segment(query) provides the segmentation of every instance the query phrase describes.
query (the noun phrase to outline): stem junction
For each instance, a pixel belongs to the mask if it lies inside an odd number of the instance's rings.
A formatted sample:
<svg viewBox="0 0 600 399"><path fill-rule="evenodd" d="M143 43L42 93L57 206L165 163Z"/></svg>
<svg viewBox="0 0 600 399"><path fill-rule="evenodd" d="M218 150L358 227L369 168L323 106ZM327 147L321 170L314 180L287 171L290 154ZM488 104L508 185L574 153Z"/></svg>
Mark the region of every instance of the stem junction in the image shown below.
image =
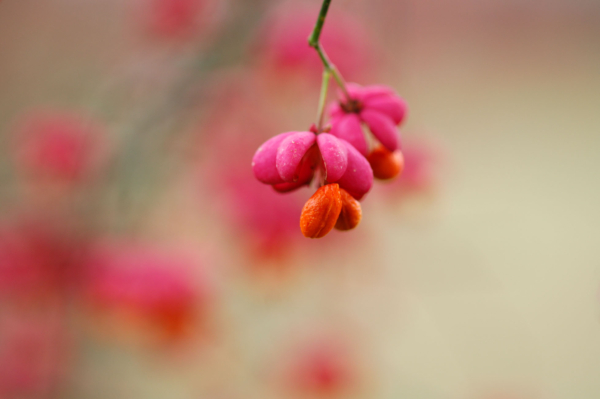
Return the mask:
<svg viewBox="0 0 600 399"><path fill-rule="evenodd" d="M312 33L311 34L308 39L308 44L317 51L326 71L329 71L344 94L348 99L350 98L346 87L345 81L335 65L331 61L327 55L320 42L320 35L330 6L331 0L324 0L316 23Z"/></svg>

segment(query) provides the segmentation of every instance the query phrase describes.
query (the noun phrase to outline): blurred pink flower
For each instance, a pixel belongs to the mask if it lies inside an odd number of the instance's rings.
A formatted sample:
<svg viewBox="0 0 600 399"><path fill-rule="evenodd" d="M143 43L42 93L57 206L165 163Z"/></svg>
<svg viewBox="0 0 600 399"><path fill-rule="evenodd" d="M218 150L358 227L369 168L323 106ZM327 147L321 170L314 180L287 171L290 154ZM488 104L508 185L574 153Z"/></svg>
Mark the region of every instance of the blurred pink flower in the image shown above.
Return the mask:
<svg viewBox="0 0 600 399"><path fill-rule="evenodd" d="M265 21L263 30L258 35L260 42L259 48L260 53L276 72L292 71L305 73L319 81L321 76L322 66L316 51L308 46L308 37L314 27L319 6L308 6L299 2L287 2L276 8L271 16ZM377 65L377 59L376 44L371 41L368 33L360 22L352 16L337 9L329 14L322 32L321 42L332 60L346 77L355 80L365 76Z"/></svg>
<svg viewBox="0 0 600 399"><path fill-rule="evenodd" d="M289 362L288 371L287 369L289 387L292 391L306 397L342 397L355 387L358 376L357 365L349 349L338 340L330 337L316 339L298 347Z"/></svg>
<svg viewBox="0 0 600 399"><path fill-rule="evenodd" d="M14 143L17 163L24 171L32 175L47 177L64 181L76 181L89 176L104 158L106 149L107 139L105 129L93 121L73 112L56 110L35 110L23 116L15 131Z"/></svg>
<svg viewBox="0 0 600 399"><path fill-rule="evenodd" d="M432 189L438 184L440 177L440 164L444 162L444 152L438 143L435 143L429 139L413 137L406 142L402 152L404 156L404 169L402 174L395 183L392 184L403 190L420 191L427 191Z"/></svg>
<svg viewBox="0 0 600 399"><path fill-rule="evenodd" d="M48 294L61 294L74 287L81 276L81 262L85 249L84 243L66 236L56 227L40 221L20 220L0 227L0 296L41 298Z"/></svg>
<svg viewBox="0 0 600 399"><path fill-rule="evenodd" d="M189 37L199 28L202 22L202 13L206 10L208 0L149 0L150 9L149 18L150 27L156 34L167 37Z"/></svg>
<svg viewBox="0 0 600 399"><path fill-rule="evenodd" d="M175 339L183 337L196 321L203 322L202 318L208 309L212 288L206 275L200 275L202 265L197 257L184 252L174 252L150 246L130 245L102 248L92 255L90 265L92 270L88 296L98 309L126 313L151 325L163 336L168 339Z"/></svg>
<svg viewBox="0 0 600 399"><path fill-rule="evenodd" d="M53 397L56 393L59 385L64 378L68 361L67 338L65 327L55 311L40 315L32 315L24 314L5 316L0 320L0 397L4 399L32 397Z"/></svg>
<svg viewBox="0 0 600 399"><path fill-rule="evenodd" d="M228 187L225 187L231 205L230 208L232 212L231 218L243 232L255 254L261 257L278 257L284 255L296 241L303 238L299 230L299 220L303 202L297 196L285 197L273 190L266 189L249 174L241 173L237 175L231 169L230 174L226 179ZM246 163L244 169L249 169Z"/></svg>
<svg viewBox="0 0 600 399"><path fill-rule="evenodd" d="M393 180L376 186L377 191L395 202L400 199L411 197L429 196L436 193L442 180L448 169L447 153L444 147L437 141L430 137L418 136L408 136L403 145L402 153L404 158L404 168L401 175Z"/></svg>
<svg viewBox="0 0 600 399"><path fill-rule="evenodd" d="M238 232L257 259L286 257L292 247L303 239L299 229L299 220L302 207L308 193L298 192L288 194L284 196L266 187L254 178L250 164L254 153L263 138L276 129L273 122L260 99L254 99L255 89L245 75L238 79L224 80L214 98L214 112L210 112L211 118L202 125L200 130L212 133L202 138L197 147L205 150L200 182L210 186L210 191L220 195L221 210L226 222Z"/></svg>
<svg viewBox="0 0 600 399"><path fill-rule="evenodd" d="M134 0L135 4L133 11L134 17L141 23L144 33L148 33L153 42L156 38L163 39L171 43L185 43L205 37L209 34L223 22L225 14L228 8L228 0Z"/></svg>
<svg viewBox="0 0 600 399"><path fill-rule="evenodd" d="M223 149L218 142L212 148L216 157L215 161L220 163L219 168L211 167L212 163L206 166L210 175L210 182L217 191L222 195L226 219L240 232L254 255L260 258L278 258L287 255L290 249L303 238L299 228L299 219L305 195L301 192L291 193L284 196L274 190L267 188L254 178L250 165L252 154L256 147L255 140L242 140L238 141L236 146L226 145L228 150Z"/></svg>

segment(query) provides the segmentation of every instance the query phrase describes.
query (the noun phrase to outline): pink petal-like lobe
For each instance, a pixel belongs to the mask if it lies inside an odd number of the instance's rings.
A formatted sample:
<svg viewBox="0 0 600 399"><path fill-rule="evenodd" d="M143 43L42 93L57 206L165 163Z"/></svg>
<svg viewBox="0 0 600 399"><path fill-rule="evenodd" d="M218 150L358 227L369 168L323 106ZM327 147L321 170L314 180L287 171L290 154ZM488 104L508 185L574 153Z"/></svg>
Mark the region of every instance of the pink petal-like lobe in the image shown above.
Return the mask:
<svg viewBox="0 0 600 399"><path fill-rule="evenodd" d="M351 100L363 101L364 89L361 85L355 83L347 83L346 85L346 89L349 95ZM346 100L348 100L344 92L340 90L339 93L339 98Z"/></svg>
<svg viewBox="0 0 600 399"><path fill-rule="evenodd" d="M335 119L341 117L346 114L345 113L341 106L338 102L334 102L336 103L332 103L329 107L329 113L330 117Z"/></svg>
<svg viewBox="0 0 600 399"><path fill-rule="evenodd" d="M293 191L303 186L310 184L314 176L315 172L321 161L321 156L318 147L314 145L306 152L299 165L297 171L297 180L293 182L286 182L279 184L273 185L273 188L280 193L285 193Z"/></svg>
<svg viewBox="0 0 600 399"><path fill-rule="evenodd" d="M368 154L368 146L362 128L360 119L358 115L353 113L349 113L339 118L332 119L332 127L330 133L340 139L345 140L355 147L359 152L365 156Z"/></svg>
<svg viewBox="0 0 600 399"><path fill-rule="evenodd" d="M372 188L374 178L372 169L366 158L361 154L349 143L341 140L346 146L348 150L348 165L345 173L338 182L338 184L356 199L359 200Z"/></svg>
<svg viewBox="0 0 600 399"><path fill-rule="evenodd" d="M280 176L276 166L277 151L280 144L289 136L298 132L286 132L273 137L261 145L256 152L252 161L252 168L256 178L263 183L268 184L279 184L285 182Z"/></svg>
<svg viewBox="0 0 600 399"><path fill-rule="evenodd" d="M396 151L399 147L399 134L393 120L380 112L369 109L364 109L360 114L361 118L368 126L373 135L391 152Z"/></svg>
<svg viewBox="0 0 600 399"><path fill-rule="evenodd" d="M387 116L393 120L396 125L399 125L403 120L407 111L407 103L401 98L394 94L383 94L366 98L364 101L364 106L365 110L375 110Z"/></svg>
<svg viewBox="0 0 600 399"><path fill-rule="evenodd" d="M324 133L317 136L317 143L325 166L326 174L326 180L331 183L336 182L344 175L348 165L348 151L345 144L332 134Z"/></svg>
<svg viewBox="0 0 600 399"><path fill-rule="evenodd" d="M280 193L286 193L294 191L308 184L305 182L297 181L299 182L286 182L279 184L273 185L274 190Z"/></svg>
<svg viewBox="0 0 600 399"><path fill-rule="evenodd" d="M285 138L278 147L276 159L276 166L282 180L286 182L296 182L299 178L299 167L305 154L314 145L317 136L311 132L297 132Z"/></svg>
<svg viewBox="0 0 600 399"><path fill-rule="evenodd" d="M361 99L364 101L368 101L369 99L373 99L378 97L385 96L394 95L395 93L393 89L388 86L382 85L370 85L361 88Z"/></svg>

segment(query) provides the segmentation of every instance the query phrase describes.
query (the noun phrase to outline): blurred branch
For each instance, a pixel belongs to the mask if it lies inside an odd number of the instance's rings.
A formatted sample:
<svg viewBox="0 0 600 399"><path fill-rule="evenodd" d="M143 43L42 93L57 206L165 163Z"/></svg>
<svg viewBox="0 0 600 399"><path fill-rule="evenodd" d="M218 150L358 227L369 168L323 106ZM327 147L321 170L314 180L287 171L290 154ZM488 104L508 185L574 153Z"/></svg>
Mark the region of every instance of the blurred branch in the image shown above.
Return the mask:
<svg viewBox="0 0 600 399"><path fill-rule="evenodd" d="M210 81L208 77L210 73L225 67L239 63L244 59L249 42L252 38L253 31L265 12L269 0L257 0L250 2L238 2L235 11L227 20L218 35L207 50L199 51L187 70L173 87L153 109L149 110L145 117L127 131L127 138L120 157L113 168L111 181L116 181L116 196L120 227L128 224L135 215L143 212L140 201L146 201L149 196L142 186L157 187L155 183L165 159L151 156L152 151L151 144L163 145L159 149L164 149L165 140L185 121L184 115L201 97L206 86ZM135 200L133 188L142 194L141 199Z"/></svg>

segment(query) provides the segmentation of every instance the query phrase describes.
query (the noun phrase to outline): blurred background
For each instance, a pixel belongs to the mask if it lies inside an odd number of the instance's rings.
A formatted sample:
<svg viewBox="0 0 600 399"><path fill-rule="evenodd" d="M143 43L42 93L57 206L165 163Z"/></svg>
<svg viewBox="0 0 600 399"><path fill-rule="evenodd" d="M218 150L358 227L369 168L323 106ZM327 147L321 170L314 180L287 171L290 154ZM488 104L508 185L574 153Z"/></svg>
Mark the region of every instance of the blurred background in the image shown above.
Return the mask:
<svg viewBox="0 0 600 399"><path fill-rule="evenodd" d="M313 190L281 195L254 180L249 163L258 145L282 131L307 130L316 115L321 70L317 55L305 44L321 6L319 0L5 0L0 3L0 398L170 398L223 399L252 398L563 399L600 397L600 180L600 2L596 0L403 0L333 0L321 41L347 80L363 84L388 84L407 100L411 113L402 131L407 170L396 182L378 183L363 202L363 221L355 231L306 240L298 228L299 211Z"/></svg>

